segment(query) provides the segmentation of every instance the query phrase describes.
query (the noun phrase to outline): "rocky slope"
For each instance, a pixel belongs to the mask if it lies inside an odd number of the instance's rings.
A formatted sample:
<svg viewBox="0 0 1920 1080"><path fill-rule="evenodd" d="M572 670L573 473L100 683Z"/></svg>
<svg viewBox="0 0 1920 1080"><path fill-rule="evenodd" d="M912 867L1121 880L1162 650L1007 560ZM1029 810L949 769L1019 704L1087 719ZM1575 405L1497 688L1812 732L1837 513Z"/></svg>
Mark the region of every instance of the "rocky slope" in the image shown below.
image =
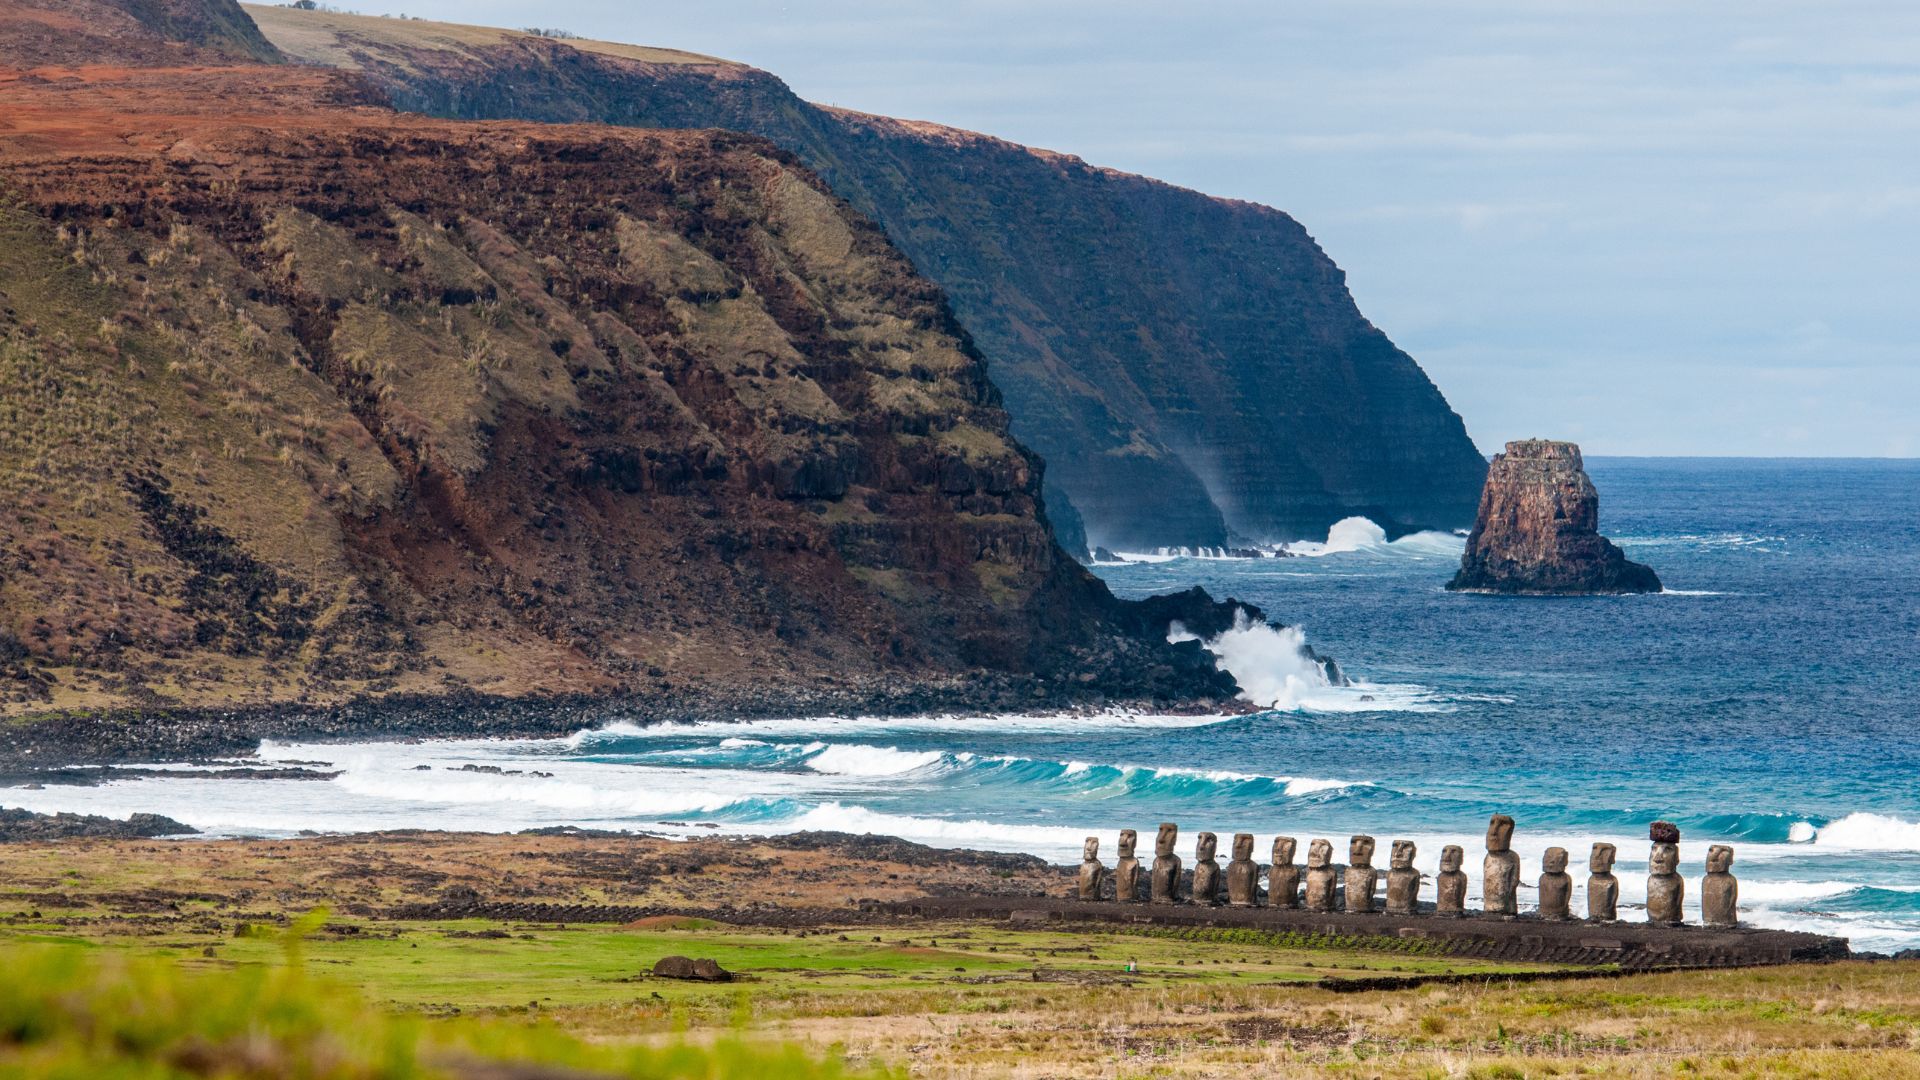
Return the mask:
<svg viewBox="0 0 1920 1080"><path fill-rule="evenodd" d="M1461 591L1538 594L1631 593L1661 591L1662 585L1652 568L1628 561L1620 549L1598 533L1599 497L1584 469L1580 448L1573 443L1534 439L1511 442L1492 461L1474 528L1467 543L1459 571L1447 588Z"/></svg>
<svg viewBox="0 0 1920 1080"><path fill-rule="evenodd" d="M933 284L801 164L761 139L732 133L460 123L394 115L348 74L298 66L170 65L228 41L220 18L165 23L186 45L129 32L99 39L103 65L0 70L0 500L0 708L229 706L393 696L625 695L635 703L757 702L764 709L938 687L948 703L1226 697L1233 685L1198 647L1165 644L1167 611L1120 603L1055 545L1040 499L1041 465L1014 437L983 360ZM146 0L84 0L95 25L150 7ZM1227 617L1204 595L1175 602L1186 621Z"/></svg>
<svg viewBox="0 0 1920 1080"><path fill-rule="evenodd" d="M1019 437L1049 462L1049 504L1077 509L1090 543L1121 549L1323 537L1334 520L1360 513L1398 534L1415 528L1467 526L1486 467L1458 417L1416 364L1359 314L1339 270L1296 221L1267 207L1219 199L977 134L808 105L769 73L707 57L450 25L251 6L267 37L296 59L361 71L403 108L443 116L605 122L653 127L719 127L762 134L797 154L857 209L877 220L914 263L947 291L957 316L992 362Z"/></svg>

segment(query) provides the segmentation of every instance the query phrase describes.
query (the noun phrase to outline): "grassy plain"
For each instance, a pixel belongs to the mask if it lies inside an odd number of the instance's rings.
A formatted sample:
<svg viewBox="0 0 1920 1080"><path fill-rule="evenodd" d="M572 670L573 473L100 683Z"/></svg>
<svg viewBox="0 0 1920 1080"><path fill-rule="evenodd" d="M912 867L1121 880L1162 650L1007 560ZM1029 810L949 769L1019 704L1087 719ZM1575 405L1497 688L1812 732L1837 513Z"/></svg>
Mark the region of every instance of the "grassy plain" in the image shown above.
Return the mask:
<svg viewBox="0 0 1920 1080"><path fill-rule="evenodd" d="M845 904L851 895L914 894L928 878L1018 890L1058 887L1065 878L1038 865L896 848L715 840L687 843L602 837L409 835L260 842L99 841L0 845L0 951L9 958L50 948L106 965L164 963L218 984L275 977L303 911L330 908L300 935L301 969L344 1001L370 1001L374 1025L417 1043L427 1067L476 1039L533 1040L589 1074L670 1076L656 1055L710 1047L717 1055L802 1052L794 1069L894 1070L922 1076L1034 1077L1316 1075L1367 1077L1484 1076L1920 1076L1920 965L1887 962L1597 977L1459 960L1420 952L1232 931L1009 926L1005 923L872 923ZM493 899L679 907L735 917L662 916L626 925L390 917L392 907L469 889ZM730 984L685 983L650 976L653 961L670 954L712 958L739 977ZM1325 981L1394 975L1475 974L1474 981L1338 992ZM778 1075L739 1064L712 1075ZM814 913L782 927L778 910ZM0 1075L9 1069L0 1032ZM773 895L784 907L751 906Z"/></svg>

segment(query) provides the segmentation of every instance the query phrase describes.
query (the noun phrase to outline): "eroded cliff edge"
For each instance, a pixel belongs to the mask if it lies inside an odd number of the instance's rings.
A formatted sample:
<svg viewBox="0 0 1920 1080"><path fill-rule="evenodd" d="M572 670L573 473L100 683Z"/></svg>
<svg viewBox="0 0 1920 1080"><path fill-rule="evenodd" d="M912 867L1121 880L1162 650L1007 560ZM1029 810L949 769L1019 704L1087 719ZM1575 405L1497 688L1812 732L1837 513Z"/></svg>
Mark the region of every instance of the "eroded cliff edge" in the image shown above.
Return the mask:
<svg viewBox="0 0 1920 1080"><path fill-rule="evenodd" d="M1178 645L1059 550L1042 508L1040 463L1014 439L982 357L932 284L802 164L764 140L735 133L452 123L392 114L346 74L290 65L167 65L176 55L136 36L100 38L96 66L0 71L0 581L0 705L7 714L63 709L218 710L187 734L262 718L261 707L388 700L408 709L519 697L741 712L800 707L1029 707L1104 700L1220 702L1234 686L1197 644ZM0 32L40 33L46 9L0 0ZM353 723L352 709L301 730Z"/></svg>
<svg viewBox="0 0 1920 1080"><path fill-rule="evenodd" d="M1662 585L1652 568L1627 560L1621 550L1599 532L1599 494L1585 471L1580 448L1571 442L1531 439L1511 442L1492 461L1475 524L1450 590L1518 594L1592 594L1661 592Z"/></svg>
<svg viewBox="0 0 1920 1080"><path fill-rule="evenodd" d="M1468 526L1486 468L1460 420L1421 369L1358 312L1339 269L1294 219L1268 207L1221 199L970 132L813 106L765 71L688 53L432 23L250 6L268 37L297 59L356 70L381 87L398 107L440 116L602 122L664 128L716 127L762 134L799 156L857 209L880 223L899 248L949 295L960 322L992 361L1018 437L1049 462L1048 499L1066 518L1070 499L1091 544L1123 549L1325 537L1329 525L1349 515L1369 516L1391 533Z"/></svg>

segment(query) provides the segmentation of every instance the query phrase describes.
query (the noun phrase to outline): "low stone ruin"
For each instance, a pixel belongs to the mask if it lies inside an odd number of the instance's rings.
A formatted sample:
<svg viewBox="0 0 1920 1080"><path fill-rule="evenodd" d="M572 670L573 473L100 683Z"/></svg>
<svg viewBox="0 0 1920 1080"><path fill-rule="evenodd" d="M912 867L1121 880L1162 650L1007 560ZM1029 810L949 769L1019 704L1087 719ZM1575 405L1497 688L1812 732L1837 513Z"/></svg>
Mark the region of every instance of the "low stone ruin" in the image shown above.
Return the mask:
<svg viewBox="0 0 1920 1080"><path fill-rule="evenodd" d="M1298 842L1291 836L1276 836L1267 867L1253 860L1254 834L1235 833L1231 859L1223 871L1217 859L1217 834L1198 833L1190 893L1182 895L1184 865L1175 850L1179 826L1168 822L1159 827L1148 895L1152 903L1208 906L1302 908L1310 912L1368 914L1383 911L1375 902L1382 873L1371 864L1377 841L1367 834L1350 837L1348 864L1335 865L1331 840L1311 839L1304 872L1293 862ZM1424 879L1413 866L1416 850L1413 841L1394 840L1386 878L1385 915L1465 917L1468 886L1462 847L1448 844L1442 850L1433 906L1424 909L1419 899ZM1513 818L1497 813L1489 821L1483 867L1481 916L1509 920L1519 917L1520 860L1512 850ZM1645 921L1654 926L1682 926L1685 883L1679 873L1678 828L1667 821L1652 824ZM1099 838L1087 837L1077 892L1080 900L1102 900L1106 880L1114 881L1113 898L1125 902L1141 901L1141 866L1134 854L1137 834L1131 829L1119 832L1119 862L1110 872L1098 860ZM1731 871L1734 853L1728 845L1711 846L1701 887L1703 925L1721 928L1738 926L1738 883ZM1552 846L1545 853L1537 889L1539 920L1575 922L1568 851ZM1618 922L1619 883L1612 871L1617 852L1613 844L1595 843L1590 854L1586 921L1599 923Z"/></svg>

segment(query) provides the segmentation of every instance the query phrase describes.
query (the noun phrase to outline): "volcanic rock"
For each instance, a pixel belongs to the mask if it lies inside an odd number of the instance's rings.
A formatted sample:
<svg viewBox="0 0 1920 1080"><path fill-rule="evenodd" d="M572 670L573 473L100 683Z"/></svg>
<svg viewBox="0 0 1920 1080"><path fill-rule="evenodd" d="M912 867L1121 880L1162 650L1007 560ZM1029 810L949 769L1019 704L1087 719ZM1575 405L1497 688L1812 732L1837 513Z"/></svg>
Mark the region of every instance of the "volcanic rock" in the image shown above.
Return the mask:
<svg viewBox="0 0 1920 1080"><path fill-rule="evenodd" d="M1619 548L1598 533L1599 496L1584 470L1579 446L1568 442L1533 439L1510 442L1503 453L1494 457L1481 498L1477 520L1463 555L1461 569L1447 587L1451 590L1519 594L1587 594L1659 592L1662 586L1652 568L1628 561Z"/></svg>
<svg viewBox="0 0 1920 1080"><path fill-rule="evenodd" d="M709 958L692 959L677 955L669 955L658 960L651 971L655 977L689 981L716 982L727 982L733 980L733 975Z"/></svg>

